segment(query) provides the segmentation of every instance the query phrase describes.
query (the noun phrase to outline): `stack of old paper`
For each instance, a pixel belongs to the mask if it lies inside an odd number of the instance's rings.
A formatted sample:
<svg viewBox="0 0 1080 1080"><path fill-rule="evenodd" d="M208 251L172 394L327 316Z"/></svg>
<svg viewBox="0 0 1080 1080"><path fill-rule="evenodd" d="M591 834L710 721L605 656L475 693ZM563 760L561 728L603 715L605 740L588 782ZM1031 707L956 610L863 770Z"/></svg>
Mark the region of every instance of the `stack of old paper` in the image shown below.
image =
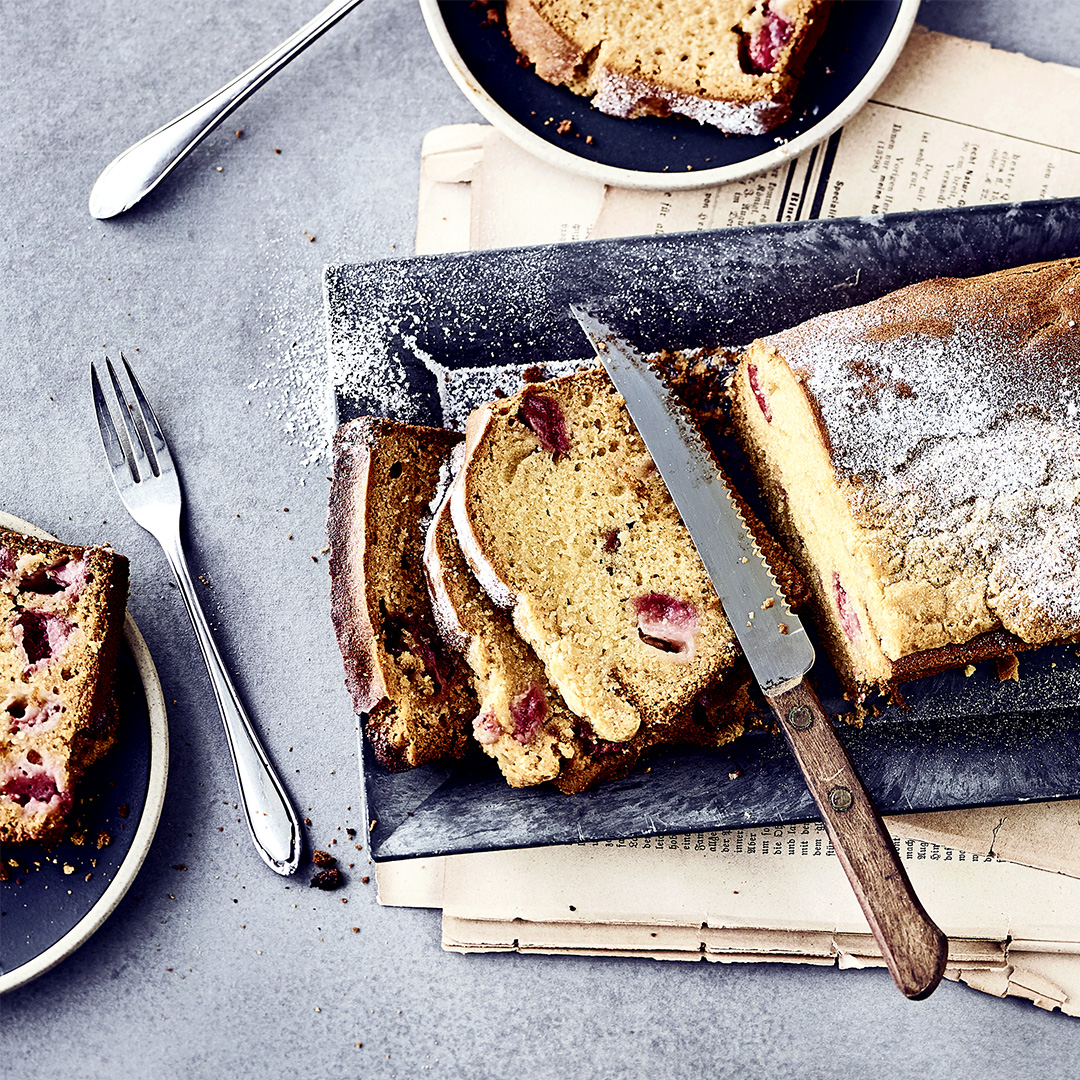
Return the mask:
<svg viewBox="0 0 1080 1080"><path fill-rule="evenodd" d="M689 230L957 205L1080 195L1080 71L994 50L986 45L916 30L890 77L867 106L828 143L828 153L810 151L762 175L710 189L675 193L621 190L565 174L529 157L489 126L465 125L432 131L423 146L417 252L426 253ZM382 903L443 908L443 944L449 949L601 954L723 961L780 961L860 967L882 962L821 824L811 823L380 864L377 873ZM1080 801L894 817L887 821L918 894L951 941L948 976L994 994L1024 996L1043 1006L1080 1016Z"/></svg>

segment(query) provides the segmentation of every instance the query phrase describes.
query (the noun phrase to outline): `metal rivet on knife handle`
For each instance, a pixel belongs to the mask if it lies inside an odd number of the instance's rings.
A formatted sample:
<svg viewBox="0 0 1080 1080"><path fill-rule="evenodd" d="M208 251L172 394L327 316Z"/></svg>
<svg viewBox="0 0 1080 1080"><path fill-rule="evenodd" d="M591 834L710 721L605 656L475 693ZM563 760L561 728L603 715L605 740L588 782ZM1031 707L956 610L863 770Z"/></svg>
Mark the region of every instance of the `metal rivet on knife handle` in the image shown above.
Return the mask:
<svg viewBox="0 0 1080 1080"><path fill-rule="evenodd" d="M841 812L849 809L853 804L853 795L850 789L841 786L831 790L828 795L829 801L833 808Z"/></svg>
<svg viewBox="0 0 1080 1080"><path fill-rule="evenodd" d="M788 713L787 718L789 724L794 728L798 730L807 730L811 728L813 724L813 715L810 709L806 706L802 705L794 706Z"/></svg>

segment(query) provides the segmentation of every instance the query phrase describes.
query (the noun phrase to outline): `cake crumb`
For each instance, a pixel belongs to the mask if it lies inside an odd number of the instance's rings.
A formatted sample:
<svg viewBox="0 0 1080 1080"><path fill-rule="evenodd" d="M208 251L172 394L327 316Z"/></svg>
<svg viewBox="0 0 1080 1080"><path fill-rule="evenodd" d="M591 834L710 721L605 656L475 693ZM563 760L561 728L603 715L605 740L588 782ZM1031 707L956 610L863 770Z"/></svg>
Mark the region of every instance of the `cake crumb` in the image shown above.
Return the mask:
<svg viewBox="0 0 1080 1080"><path fill-rule="evenodd" d="M999 681L1019 681L1019 662L1018 657L1014 654L1007 654L1004 656L997 658L996 663L997 673Z"/></svg>
<svg viewBox="0 0 1080 1080"><path fill-rule="evenodd" d="M343 882L343 878L341 872L335 867L319 871L313 875L309 887L318 888L324 891L332 891L342 886Z"/></svg>

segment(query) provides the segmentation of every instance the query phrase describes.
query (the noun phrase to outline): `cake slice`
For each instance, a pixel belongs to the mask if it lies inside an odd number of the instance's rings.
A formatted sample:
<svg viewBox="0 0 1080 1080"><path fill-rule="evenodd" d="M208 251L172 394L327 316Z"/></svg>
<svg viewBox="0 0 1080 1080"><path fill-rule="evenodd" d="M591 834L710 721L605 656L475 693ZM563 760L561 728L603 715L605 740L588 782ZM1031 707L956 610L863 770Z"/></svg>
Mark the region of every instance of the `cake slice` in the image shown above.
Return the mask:
<svg viewBox="0 0 1080 1080"><path fill-rule="evenodd" d="M429 526L425 554L425 571L439 628L450 645L462 652L473 673L479 706L471 730L482 750L496 761L507 782L514 787L532 786L552 780L565 793L581 791L602 779L611 779L629 772L641 754L641 740L616 744L602 744L587 721L573 715L547 680L542 664L528 644L517 635L508 614L494 605L479 586L459 549L449 513L449 493Z"/></svg>
<svg viewBox="0 0 1080 1080"><path fill-rule="evenodd" d="M735 422L779 526L813 589L830 653L848 685L861 697L912 677L1052 642L1077 640L1080 628L1080 259L1066 259L965 279L936 279L905 288L871 303L820 317L754 343L744 354L733 384Z"/></svg>
<svg viewBox="0 0 1080 1080"><path fill-rule="evenodd" d="M327 523L330 544L331 614L344 664L346 685L379 762L393 772L445 758L461 757L468 743L469 726L478 709L466 666L444 646L436 626L423 578L422 561L426 525L441 485L448 480L447 458L461 435L439 429L412 426L364 416L339 427L334 440L334 465Z"/></svg>
<svg viewBox="0 0 1080 1080"><path fill-rule="evenodd" d="M458 542L474 574L495 603L512 611L514 627L542 660L548 679L574 714L587 719L600 740L626 743L643 727L669 723L718 684L740 659L734 637L690 538L620 397L602 370L526 386L519 394L477 409L468 419L463 467L453 487L451 511Z"/></svg>
<svg viewBox="0 0 1080 1080"><path fill-rule="evenodd" d="M763 134L787 120L804 63L825 26L828 0L656 0L648 3L625 0L507 0L506 17L511 41L540 77L589 98L599 111L622 117L680 114L732 134Z"/></svg>
<svg viewBox="0 0 1080 1080"><path fill-rule="evenodd" d="M644 752L657 746L684 743L715 747L728 743L761 720L761 710L750 701L748 668L733 671L719 687L668 721L642 727L626 742L600 740L589 721L572 713L549 681L538 655L514 630L509 614L495 606L478 584L459 548L450 517L450 492L430 524L425 552L425 567L437 620L445 638L464 653L473 672L480 705L472 732L484 751L495 759L511 787L525 787L549 781L566 793L579 792L598 783L628 774Z"/></svg>
<svg viewBox="0 0 1080 1080"><path fill-rule="evenodd" d="M0 816L0 843L51 842L61 837L84 771L107 752L116 739L116 706L113 686L117 654L123 631L128 579L128 560L106 547L81 547L40 540L0 528Z"/></svg>

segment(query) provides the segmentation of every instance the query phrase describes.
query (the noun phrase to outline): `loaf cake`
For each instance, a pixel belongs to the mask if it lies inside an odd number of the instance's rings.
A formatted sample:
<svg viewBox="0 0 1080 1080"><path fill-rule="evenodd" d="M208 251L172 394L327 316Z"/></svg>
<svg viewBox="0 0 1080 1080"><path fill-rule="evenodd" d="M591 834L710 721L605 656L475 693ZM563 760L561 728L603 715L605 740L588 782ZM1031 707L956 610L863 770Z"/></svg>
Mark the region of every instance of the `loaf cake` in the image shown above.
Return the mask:
<svg viewBox="0 0 1080 1080"><path fill-rule="evenodd" d="M474 574L495 603L512 611L514 627L542 660L548 677L575 716L587 717L599 739L625 743L642 727L668 723L713 687L734 667L739 656L732 631L689 536L618 393L601 370L527 386L519 394L477 409L468 420L462 469L452 488L451 511L458 542Z"/></svg>
<svg viewBox="0 0 1080 1080"><path fill-rule="evenodd" d="M53 842L61 837L83 773L109 750L116 738L116 707L113 683L118 649L123 631L128 579L128 561L107 547L78 547L36 539L0 528L0 664L3 668L0 702L0 843Z"/></svg>
<svg viewBox="0 0 1080 1080"><path fill-rule="evenodd" d="M1080 627L1080 259L1066 259L965 279L937 279L904 288L871 303L820 317L756 342L743 354L733 386L733 418L780 527L814 591L827 645L850 689L860 697L924 674L1053 642L1077 640Z"/></svg>
<svg viewBox="0 0 1080 1080"><path fill-rule="evenodd" d="M479 706L472 733L484 751L495 759L510 786L523 787L549 781L566 793L580 792L600 781L626 775L646 751L657 746L684 743L716 747L726 744L760 721L762 712L749 699L749 671L743 664L717 688L668 721L641 727L629 741L613 742L600 739L587 719L573 714L550 682L536 653L515 631L508 613L495 606L480 587L461 552L451 520L449 495L430 523L425 551L425 569L440 630L451 645L463 651L474 674Z"/></svg>
<svg viewBox="0 0 1080 1080"><path fill-rule="evenodd" d="M393 772L445 758L460 757L465 751L477 705L465 665L442 642L435 623L422 572L423 545L432 502L439 498L441 482L448 480L447 458L462 436L449 431L398 424L386 419L362 417L340 427L335 435L333 475L327 525L330 544L331 614L344 663L346 684L378 761Z"/></svg>
<svg viewBox="0 0 1080 1080"><path fill-rule="evenodd" d="M622 0L507 0L506 15L511 42L542 78L588 97L599 111L622 117L680 114L732 134L763 134L790 118L791 102L806 59L825 26L828 0L658 0L649 4Z"/></svg>

